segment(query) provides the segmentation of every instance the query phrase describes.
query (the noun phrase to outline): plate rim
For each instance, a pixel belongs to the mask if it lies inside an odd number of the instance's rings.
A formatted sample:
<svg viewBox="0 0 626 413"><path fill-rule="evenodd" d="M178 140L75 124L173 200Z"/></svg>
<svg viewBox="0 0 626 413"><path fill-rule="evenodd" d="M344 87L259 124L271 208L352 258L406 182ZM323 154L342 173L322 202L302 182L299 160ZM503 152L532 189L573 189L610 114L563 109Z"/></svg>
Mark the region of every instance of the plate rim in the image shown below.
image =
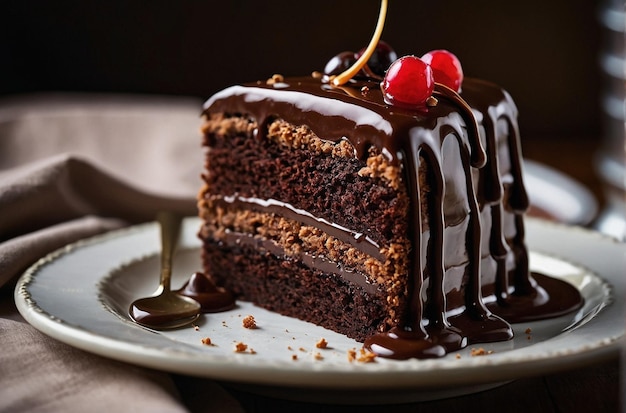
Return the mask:
<svg viewBox="0 0 626 413"><path fill-rule="evenodd" d="M619 355L620 345L624 338L623 327L619 332L572 351L565 351L546 357L524 356L520 359L505 353L487 357L466 358L454 362L455 366L450 367L450 360L395 361L384 366L393 366L382 370L373 364L348 363L340 368L331 364L308 369L303 379L302 367L294 363L278 362L233 363L231 359L220 362L211 359L212 369L197 365L199 361L191 357L164 359L162 350L145 347L138 349L136 345L100 335L70 325L39 308L28 292L28 286L37 273L49 263L82 247L122 238L131 234L144 232L157 225L152 222L124 228L74 242L41 258L24 272L17 283L14 294L16 306L26 321L42 332L71 346L106 357L150 368L225 381L279 386L353 389L357 390L366 386L382 389L397 388L413 389L440 388L467 384L464 373L479 370L480 374L472 378L471 384L491 383L535 375L540 366L542 374L560 371L591 364ZM601 240L623 246L619 241L587 229L563 225L535 218L526 218L527 224L538 225L557 231L575 231L582 237L596 237ZM612 304L599 313L605 318L621 309L621 302L614 297ZM437 378L424 381L419 371L429 371L438 370ZM601 279L615 288L612 278L601 273ZM185 226L198 221L196 217L186 219ZM618 279L617 283L620 291L624 290L623 280ZM409 367L418 363L423 367L417 371ZM359 382L356 386L350 380L359 375ZM207 359L218 358L204 355ZM268 375L268 369L272 369L272 374ZM277 365L282 369L277 372Z"/></svg>

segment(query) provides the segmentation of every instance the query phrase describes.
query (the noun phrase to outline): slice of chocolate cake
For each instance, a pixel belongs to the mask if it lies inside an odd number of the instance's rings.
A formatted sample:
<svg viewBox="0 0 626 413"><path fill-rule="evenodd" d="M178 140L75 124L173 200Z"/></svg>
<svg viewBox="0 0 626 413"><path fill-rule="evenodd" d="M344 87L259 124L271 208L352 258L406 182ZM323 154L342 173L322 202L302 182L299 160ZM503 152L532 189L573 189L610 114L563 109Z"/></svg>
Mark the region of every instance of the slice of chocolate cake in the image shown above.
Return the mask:
<svg viewBox="0 0 626 413"><path fill-rule="evenodd" d="M411 107L394 102L377 78L365 75L336 86L328 75L283 79L279 75L265 82L229 87L210 98L204 106L203 145L206 149L205 184L199 195L204 270L216 284L235 293L237 297L279 313L309 321L361 341L379 355L397 358L441 356L472 343L511 339L511 326L495 313L514 320L564 313L580 305L580 295L570 287L572 297L564 308L549 305L548 295L529 273L522 215L529 204L524 190L515 105L508 94L495 85L480 80L464 79L460 95L439 83L423 106Z"/></svg>

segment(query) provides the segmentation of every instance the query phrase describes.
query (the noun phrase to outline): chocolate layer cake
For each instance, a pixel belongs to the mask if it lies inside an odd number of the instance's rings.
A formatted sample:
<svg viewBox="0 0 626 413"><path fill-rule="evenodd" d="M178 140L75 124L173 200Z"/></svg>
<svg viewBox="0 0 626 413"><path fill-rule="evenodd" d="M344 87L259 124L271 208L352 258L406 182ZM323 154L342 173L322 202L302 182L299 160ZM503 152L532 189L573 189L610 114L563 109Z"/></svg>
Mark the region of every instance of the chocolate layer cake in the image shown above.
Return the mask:
<svg viewBox="0 0 626 413"><path fill-rule="evenodd" d="M204 106L203 145L206 149L204 186L199 195L204 270L216 284L234 292L239 299L251 301L270 310L309 321L361 341L379 355L398 358L441 356L471 343L510 339L513 333L508 322L559 314L581 305L576 290L565 306L555 306L538 282L545 278L529 275L523 216L529 203L523 186L516 108L509 95L494 84L466 78L460 96L440 87L435 88L436 105L412 111L387 104L376 79L354 79L342 86L334 86L319 76L281 79L229 87L210 98Z"/></svg>

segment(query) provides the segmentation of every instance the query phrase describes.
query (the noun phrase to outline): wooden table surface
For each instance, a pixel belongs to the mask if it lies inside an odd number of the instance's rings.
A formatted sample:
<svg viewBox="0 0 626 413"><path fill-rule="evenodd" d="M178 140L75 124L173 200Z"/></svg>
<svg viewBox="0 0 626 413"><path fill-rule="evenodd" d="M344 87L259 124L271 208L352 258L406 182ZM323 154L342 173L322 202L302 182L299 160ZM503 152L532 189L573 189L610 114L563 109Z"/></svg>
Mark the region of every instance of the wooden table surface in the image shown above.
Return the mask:
<svg viewBox="0 0 626 413"><path fill-rule="evenodd" d="M284 411L304 413L309 412L357 412L361 413L378 412L444 412L448 413L469 411L525 413L562 412L621 412L623 408L620 394L626 393L626 386L620 384L621 366L619 356L584 367L568 370L555 374L520 379L490 390L468 395L447 399L416 403L393 405L335 405L324 403L309 403L277 399L229 388L231 392L248 412L277 412ZM601 180L597 176L592 162L602 140L595 138L583 139L549 138L543 139L535 138L523 141L523 148L525 157L551 166L564 172L588 187L598 199L600 207L604 204Z"/></svg>

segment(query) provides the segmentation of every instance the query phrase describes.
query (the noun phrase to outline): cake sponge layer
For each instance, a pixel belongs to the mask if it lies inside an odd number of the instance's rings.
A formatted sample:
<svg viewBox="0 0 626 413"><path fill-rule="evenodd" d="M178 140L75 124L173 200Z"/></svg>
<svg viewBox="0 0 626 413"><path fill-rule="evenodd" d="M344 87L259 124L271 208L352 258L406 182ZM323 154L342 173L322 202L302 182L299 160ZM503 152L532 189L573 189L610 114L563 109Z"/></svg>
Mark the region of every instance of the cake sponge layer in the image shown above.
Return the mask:
<svg viewBox="0 0 626 413"><path fill-rule="evenodd" d="M354 149L346 142L331 143L322 141L305 127L296 127L277 119L266 126L267 134L259 132L255 135L257 124L243 116L229 116L218 114L210 117L204 125L205 140L204 145L210 147L207 157L207 172L204 177L207 186L202 197L214 195L236 195L248 198L275 199L307 212L317 217L364 234L380 245L387 244L389 239L406 238L407 220L409 205L408 197L399 189L393 188L393 182L399 178L390 166L384 164L378 154L373 153L368 160L359 160L354 155Z"/></svg>
<svg viewBox="0 0 626 413"><path fill-rule="evenodd" d="M385 303L385 295L379 292L372 293L357 285L334 275L309 268L300 261L278 256L257 245L248 245L244 242L234 245L218 242L206 241L203 250L203 260L214 274L228 274L228 277L220 277L219 284L233 292L241 299L251 301L266 309L314 323L346 335L359 341L364 341L368 336L383 331L389 327L385 320L388 312Z"/></svg>

